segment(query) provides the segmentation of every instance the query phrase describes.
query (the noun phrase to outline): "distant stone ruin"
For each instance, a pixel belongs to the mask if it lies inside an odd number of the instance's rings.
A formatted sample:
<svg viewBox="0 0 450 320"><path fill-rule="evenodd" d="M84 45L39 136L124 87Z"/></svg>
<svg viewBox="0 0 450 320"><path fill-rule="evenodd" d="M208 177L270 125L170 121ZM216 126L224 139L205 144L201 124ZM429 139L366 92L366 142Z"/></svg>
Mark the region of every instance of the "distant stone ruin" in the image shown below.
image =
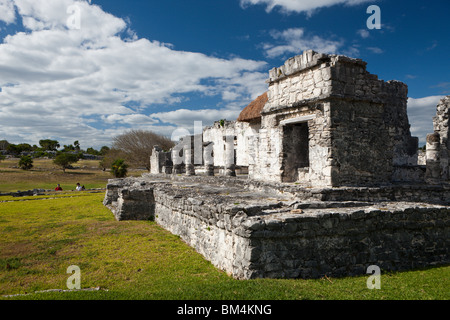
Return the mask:
<svg viewBox="0 0 450 320"><path fill-rule="evenodd" d="M426 176L428 182L433 183L439 183L442 181L449 181L450 177L449 168L450 148L449 131L450 133L449 121L450 95L441 100L437 106L437 111L436 115L433 119L434 133L428 135L426 145L426 165L427 169Z"/></svg>
<svg viewBox="0 0 450 320"><path fill-rule="evenodd" d="M362 275L371 264L386 270L403 270L449 263L449 244L450 181L449 166L450 148L448 118L450 95L440 101L434 122L434 133L427 135L426 155L418 156L418 138L411 136L407 112L407 85L397 81L383 81L366 71L366 63L359 59L306 51L301 55L288 59L283 66L270 70L267 91L246 107L236 121L219 120L200 134L184 137L170 152L154 147L151 159L151 173L138 178L113 179L108 182L104 203L113 212L117 220L153 220L171 232L178 235L217 267L240 279L263 277L283 278Z"/></svg>

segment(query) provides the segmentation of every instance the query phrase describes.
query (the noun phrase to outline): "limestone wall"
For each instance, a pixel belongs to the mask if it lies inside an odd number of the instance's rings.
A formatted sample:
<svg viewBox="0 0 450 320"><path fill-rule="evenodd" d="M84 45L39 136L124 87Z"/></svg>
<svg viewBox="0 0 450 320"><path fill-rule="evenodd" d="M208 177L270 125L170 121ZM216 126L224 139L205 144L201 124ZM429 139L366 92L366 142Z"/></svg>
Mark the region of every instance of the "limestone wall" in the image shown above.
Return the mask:
<svg viewBox="0 0 450 320"><path fill-rule="evenodd" d="M249 151L249 177L253 179L281 182L281 176L279 173L281 170L281 156L282 132L280 128L265 128L259 130L259 134L252 138Z"/></svg>
<svg viewBox="0 0 450 320"><path fill-rule="evenodd" d="M252 161L250 163L249 172L249 176L253 179L282 182L296 182L311 186L320 187L329 186L332 184L331 177L331 161L330 157L331 143L331 137L329 115L329 104L325 103L321 104L312 104L280 112L275 116L265 116L265 127L259 130L259 135L254 138L252 143L250 152ZM303 123L308 127L307 136L301 138L298 134L294 135L286 129L292 125L283 125L271 126L267 125L267 121L276 121L277 123L288 122L302 117L309 120L302 121L292 124L297 126ZM287 155L295 151L294 157L301 157L304 152L307 156L309 165L302 170L290 167ZM306 144L305 139L309 141Z"/></svg>
<svg viewBox="0 0 450 320"><path fill-rule="evenodd" d="M256 134L259 129L259 126L250 125L248 122L228 121L224 121L223 125L218 121L211 126L203 128L203 142L213 142L214 144L213 148L214 154L214 165L220 167L225 167L226 157L226 137L235 137L234 144L236 166L248 166L251 159L249 159L249 138Z"/></svg>
<svg viewBox="0 0 450 320"><path fill-rule="evenodd" d="M366 65L364 61L343 56L319 54L312 51L306 51L301 55L291 58L282 67L272 69L269 74L268 102L263 109L261 129L252 151L255 156L249 172L251 178L277 181L296 182L314 186L371 185L411 179L416 179L419 175L401 173L410 171L400 170L395 167L417 165L418 139L411 136L407 112L407 85L397 81L383 81L366 71ZM309 167L297 168L298 176L294 179L287 160L291 151L306 144L286 134L288 126L299 125L306 122L308 129L308 137L301 137L308 140Z"/></svg>
<svg viewBox="0 0 450 320"><path fill-rule="evenodd" d="M231 212L221 206L214 206L208 207L200 200L192 198L179 198L160 190L155 190L156 211L155 221L163 227L174 234L178 235L188 244L201 254L216 267L229 273L244 278L248 278L248 276L241 273L243 269L248 269L248 266L243 266L246 262L242 258L249 246L249 240L236 235L233 231L236 223L235 219L237 212Z"/></svg>
<svg viewBox="0 0 450 320"><path fill-rule="evenodd" d="M127 220L154 220L155 210L155 202L153 192L153 185L142 181L137 181L132 178L126 178L122 179L109 179L103 204L110 209L118 221Z"/></svg>
<svg viewBox="0 0 450 320"><path fill-rule="evenodd" d="M209 184L198 177L188 181L154 181L143 179L111 180L105 198L105 204L111 208L118 220L154 220L164 228L179 236L218 268L239 279L263 278L314 278L326 276L344 276L364 274L368 266L377 264L383 271L405 270L449 263L450 233L449 206L426 203L396 202L386 201L381 198L394 199L395 190L342 190L328 190L333 194L321 194L337 201L316 201L310 194L305 201L269 201L267 197L276 197L268 188L260 191L254 189L250 190L232 180L224 180L221 185ZM449 190L438 189L417 191L417 187L400 191L398 198L415 198L414 193L424 196L434 190L437 198L447 198ZM347 200L360 198L370 202ZM318 195L317 190L304 189ZM380 201L371 203L377 197ZM229 192L234 192L230 199Z"/></svg>
<svg viewBox="0 0 450 320"><path fill-rule="evenodd" d="M441 181L446 181L450 180L450 131L449 122L450 96L447 96L440 100L436 108L436 115L433 119L434 134L428 135L426 148L427 150L426 157L427 155L427 179L431 182L435 183Z"/></svg>
<svg viewBox="0 0 450 320"><path fill-rule="evenodd" d="M173 165L171 158L171 153L169 152L165 152L158 146L154 146L152 152L150 159L150 172L153 174L157 174L162 173L162 169L165 167L169 167Z"/></svg>
<svg viewBox="0 0 450 320"><path fill-rule="evenodd" d="M312 51L306 51L301 55L296 56L287 60L283 66L270 70L269 75L268 101L264 108L265 112L282 107L291 106L299 102L316 98L325 97L331 94L332 84L332 76L330 64L326 62L328 59L328 55L318 54Z"/></svg>
<svg viewBox="0 0 450 320"><path fill-rule="evenodd" d="M254 230L250 236L250 246L258 249L252 254L249 262L253 277L288 278L316 278L325 276L343 276L364 274L370 265L377 265L383 270L405 270L449 262L448 249L450 242L447 236L449 231L448 210L441 208L423 208L419 206L411 208L401 204L389 207L376 206L358 210L316 209L317 213L294 216L288 214L276 216L272 219L259 217L251 218L245 225Z"/></svg>

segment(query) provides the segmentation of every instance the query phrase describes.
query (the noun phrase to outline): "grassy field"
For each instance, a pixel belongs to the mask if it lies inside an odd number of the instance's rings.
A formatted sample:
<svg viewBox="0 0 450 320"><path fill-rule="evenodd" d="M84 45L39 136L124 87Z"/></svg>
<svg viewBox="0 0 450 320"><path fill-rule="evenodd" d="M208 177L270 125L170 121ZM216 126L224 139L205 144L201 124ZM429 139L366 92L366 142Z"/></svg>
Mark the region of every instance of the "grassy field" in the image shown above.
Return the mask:
<svg viewBox="0 0 450 320"><path fill-rule="evenodd" d="M33 167L30 171L25 171L17 168L19 159L9 159L0 162L0 193L31 190L34 189L40 189L53 190L59 183L64 190L74 190L77 182L89 189L94 188L105 188L107 180L113 178L110 172L99 170L99 161L91 160L81 160L73 165L74 169L67 169L65 173L49 159L34 159ZM143 170L131 170L129 175L141 175Z"/></svg>
<svg viewBox="0 0 450 320"><path fill-rule="evenodd" d="M176 236L171 234L151 221L133 221L117 222L110 211L102 205L103 193L83 192L62 192L59 197L47 196L22 198L0 197L0 300L22 299L43 300L92 300L204 300L392 300L449 300L450 267L438 267L429 269L395 273L381 273L381 290L369 290L366 285L368 276L341 278L278 280L273 279L237 280L218 270ZM81 288L101 288L95 291L49 292L35 293L51 289L67 289L66 282L70 275L66 269L73 264L81 268ZM101 187L101 179L108 179L100 172L94 173L90 176L92 186ZM39 176L46 172L35 171ZM34 181L43 185L45 181ZM0 190L5 190L1 183Z"/></svg>

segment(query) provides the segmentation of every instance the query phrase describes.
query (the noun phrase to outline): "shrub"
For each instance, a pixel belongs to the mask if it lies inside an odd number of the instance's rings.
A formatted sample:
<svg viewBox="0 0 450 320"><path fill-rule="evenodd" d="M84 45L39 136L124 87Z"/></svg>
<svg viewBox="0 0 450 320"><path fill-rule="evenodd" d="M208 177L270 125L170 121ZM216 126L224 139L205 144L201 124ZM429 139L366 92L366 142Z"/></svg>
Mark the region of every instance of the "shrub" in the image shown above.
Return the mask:
<svg viewBox="0 0 450 320"><path fill-rule="evenodd" d="M112 174L117 178L122 178L126 176L127 174L127 170L128 166L123 159L116 159L112 164L111 168L112 170Z"/></svg>
<svg viewBox="0 0 450 320"><path fill-rule="evenodd" d="M24 170L30 170L33 166L33 160L31 156L22 156L20 159L19 163L19 167Z"/></svg>

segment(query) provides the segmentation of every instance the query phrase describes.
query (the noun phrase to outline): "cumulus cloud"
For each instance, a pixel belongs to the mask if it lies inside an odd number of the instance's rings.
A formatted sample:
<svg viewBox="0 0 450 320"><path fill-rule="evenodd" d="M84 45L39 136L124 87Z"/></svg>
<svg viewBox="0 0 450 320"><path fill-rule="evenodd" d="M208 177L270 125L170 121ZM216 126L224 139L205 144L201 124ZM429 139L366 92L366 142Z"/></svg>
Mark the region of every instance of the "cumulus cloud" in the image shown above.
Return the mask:
<svg viewBox="0 0 450 320"><path fill-rule="evenodd" d="M272 43L267 43L263 44L263 48L267 57L270 58L280 57L285 58L293 54L299 54L303 51L311 49L318 52L333 54L341 53L343 54L354 55L358 53L358 49L354 47L344 48L345 40L329 40L316 35L307 34L304 28L290 28L283 31L272 31L270 34L275 41Z"/></svg>
<svg viewBox="0 0 450 320"><path fill-rule="evenodd" d="M436 114L436 107L439 102L444 96L437 95L439 96L431 96L420 98L408 98L408 113L409 121L411 125L411 132L413 136L419 137L420 145L425 144L426 140L426 135L433 132L433 126L432 119Z"/></svg>
<svg viewBox="0 0 450 320"><path fill-rule="evenodd" d="M241 106L235 104L231 104L219 109L202 109L196 110L184 109L180 109L172 111L155 113L150 115L153 118L159 119L162 122L171 124L177 129L171 132L170 136L173 140L177 140L181 137L186 135L186 133L191 134L199 133L199 127L203 128L212 124L216 121L223 119L230 120L235 120L239 115L242 110Z"/></svg>
<svg viewBox="0 0 450 320"><path fill-rule="evenodd" d="M304 12L310 15L316 10L325 7L330 7L336 5L356 5L368 2L373 0L241 0L241 6L245 8L251 5L266 5L266 12L270 12L276 7L280 8L283 13L295 12L297 13Z"/></svg>
<svg viewBox="0 0 450 320"><path fill-rule="evenodd" d="M13 0L0 0L0 21L2 21L8 24L13 23L15 22L16 16L14 4Z"/></svg>
<svg viewBox="0 0 450 320"><path fill-rule="evenodd" d="M265 62L235 58L222 59L195 52L177 51L173 46L143 38L138 39L125 20L116 17L85 1L63 0L0 0L0 20L9 24L21 18L25 30L6 36L0 46L0 137L14 143L24 142L35 143L42 138L60 138L66 144L78 140L82 144L104 143L131 126L157 129L165 133L173 129L173 125L161 126L161 122L169 117L158 119L150 115L158 109L185 101L190 94L218 96L228 103L248 101L265 90ZM180 112L174 115L185 116ZM200 117L201 113L192 113Z"/></svg>
<svg viewBox="0 0 450 320"><path fill-rule="evenodd" d="M222 119L235 120L239 115L242 109L238 107L232 106L227 107L219 109L202 109L196 110L182 109L166 112L155 113L151 114L151 117L159 119L164 122L173 124L178 127L189 128L193 126L195 121L201 121L204 125L211 124L215 121Z"/></svg>

